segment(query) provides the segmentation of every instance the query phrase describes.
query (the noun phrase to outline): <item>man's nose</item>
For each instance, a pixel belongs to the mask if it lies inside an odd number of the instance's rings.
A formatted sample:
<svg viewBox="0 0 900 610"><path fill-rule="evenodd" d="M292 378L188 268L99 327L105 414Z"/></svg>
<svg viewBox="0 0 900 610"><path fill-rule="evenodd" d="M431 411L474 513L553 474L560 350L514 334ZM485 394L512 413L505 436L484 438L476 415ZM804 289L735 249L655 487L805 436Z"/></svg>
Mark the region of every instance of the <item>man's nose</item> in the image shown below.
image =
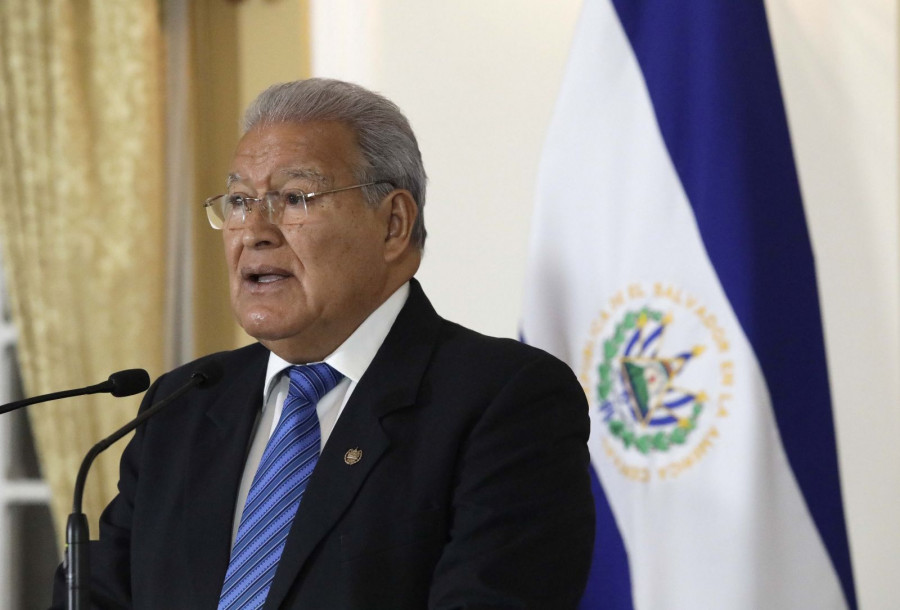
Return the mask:
<svg viewBox="0 0 900 610"><path fill-rule="evenodd" d="M270 219L269 209L265 200L255 201L245 210L242 226L242 241L245 247L263 247L269 245L278 245L283 237L277 224L273 223Z"/></svg>

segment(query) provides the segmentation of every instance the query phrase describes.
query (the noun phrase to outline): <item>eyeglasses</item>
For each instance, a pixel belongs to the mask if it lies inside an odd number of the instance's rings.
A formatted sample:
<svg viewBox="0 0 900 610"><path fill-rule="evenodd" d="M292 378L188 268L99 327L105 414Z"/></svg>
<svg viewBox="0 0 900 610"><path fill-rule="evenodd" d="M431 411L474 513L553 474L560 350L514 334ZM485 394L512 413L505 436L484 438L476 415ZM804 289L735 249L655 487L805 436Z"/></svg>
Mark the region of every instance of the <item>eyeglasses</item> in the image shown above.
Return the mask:
<svg viewBox="0 0 900 610"><path fill-rule="evenodd" d="M226 227L235 228L243 226L254 205L264 216L268 222L282 226L299 224L305 221L309 213L309 202L316 198L334 193L381 184L391 184L385 180L372 182L323 191L306 193L297 189L288 189L268 192L259 198L240 193L217 195L206 200L203 205L206 210L209 222L213 229L221 230Z"/></svg>

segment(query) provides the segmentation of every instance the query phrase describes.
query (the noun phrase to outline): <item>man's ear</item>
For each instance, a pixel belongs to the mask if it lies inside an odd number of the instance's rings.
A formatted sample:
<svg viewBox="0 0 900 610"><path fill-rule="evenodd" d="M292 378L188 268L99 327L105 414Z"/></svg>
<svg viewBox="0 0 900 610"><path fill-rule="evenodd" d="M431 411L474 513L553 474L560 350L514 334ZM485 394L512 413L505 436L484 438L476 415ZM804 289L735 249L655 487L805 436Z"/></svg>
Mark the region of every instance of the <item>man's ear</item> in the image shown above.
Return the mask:
<svg viewBox="0 0 900 610"><path fill-rule="evenodd" d="M418 209L412 194L404 189L398 189L388 194L386 203L389 207L389 213L385 241L385 261L393 262L410 248L417 248L412 240L412 232L415 221L418 215Z"/></svg>

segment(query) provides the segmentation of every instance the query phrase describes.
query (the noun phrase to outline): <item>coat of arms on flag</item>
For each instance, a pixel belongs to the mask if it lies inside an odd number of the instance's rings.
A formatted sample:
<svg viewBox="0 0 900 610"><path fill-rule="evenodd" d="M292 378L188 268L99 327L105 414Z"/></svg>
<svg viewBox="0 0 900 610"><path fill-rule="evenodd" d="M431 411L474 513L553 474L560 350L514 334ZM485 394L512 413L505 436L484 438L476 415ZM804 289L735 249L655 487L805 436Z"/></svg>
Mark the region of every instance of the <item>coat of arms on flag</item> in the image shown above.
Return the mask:
<svg viewBox="0 0 900 610"><path fill-rule="evenodd" d="M640 481L676 476L701 459L719 434L714 419L728 415L727 405L734 389L734 364L724 330L717 323L715 317L700 300L669 284L655 282L650 284L631 283L626 289L615 292L591 327L591 336L584 348L580 377L593 408L597 409L604 425L603 452L615 462L619 471L628 478ZM668 461L653 460L653 469L644 457L652 453L667 455Z"/></svg>

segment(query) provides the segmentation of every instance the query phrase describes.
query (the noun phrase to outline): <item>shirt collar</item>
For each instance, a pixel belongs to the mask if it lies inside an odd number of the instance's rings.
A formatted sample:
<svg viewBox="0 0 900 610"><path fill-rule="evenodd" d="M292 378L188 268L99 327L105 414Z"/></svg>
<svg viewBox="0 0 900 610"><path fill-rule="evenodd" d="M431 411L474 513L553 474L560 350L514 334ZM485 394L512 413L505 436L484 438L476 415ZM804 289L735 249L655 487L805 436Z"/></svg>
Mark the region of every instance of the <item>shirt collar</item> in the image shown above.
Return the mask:
<svg viewBox="0 0 900 610"><path fill-rule="evenodd" d="M409 295L409 282L406 282L364 320L356 330L334 351L323 360L354 383L358 382L369 366L394 323ZM270 351L266 374L263 399L265 404L268 397L278 380L281 373L293 365Z"/></svg>

